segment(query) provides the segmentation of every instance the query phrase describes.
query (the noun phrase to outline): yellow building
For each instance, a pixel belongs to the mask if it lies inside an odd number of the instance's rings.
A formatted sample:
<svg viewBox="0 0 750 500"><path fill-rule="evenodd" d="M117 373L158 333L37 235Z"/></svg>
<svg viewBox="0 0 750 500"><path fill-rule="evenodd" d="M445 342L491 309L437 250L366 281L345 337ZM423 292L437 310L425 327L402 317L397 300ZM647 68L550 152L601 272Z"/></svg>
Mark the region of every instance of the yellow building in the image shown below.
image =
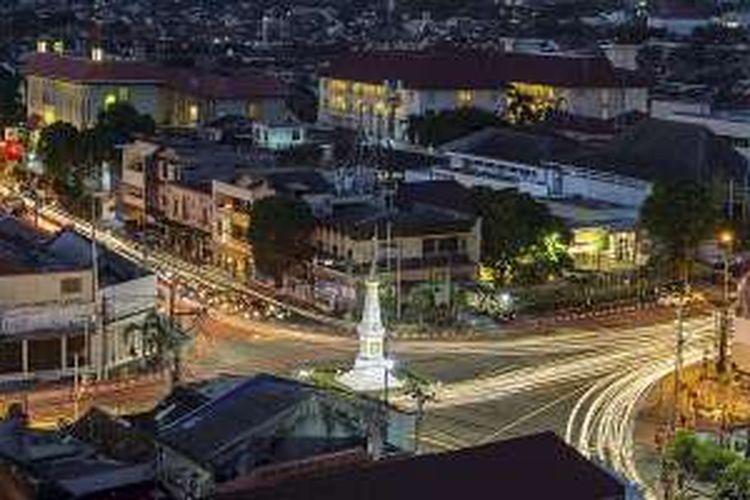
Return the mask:
<svg viewBox="0 0 750 500"><path fill-rule="evenodd" d="M100 112L117 102L129 102L141 113L150 115L158 125L192 126L208 122L220 117L232 115L261 120L278 118L285 113L286 88L273 76L244 73L229 77L195 70L178 70L141 62L107 60L101 57L97 60L44 52L29 54L23 69L26 82L27 116L37 117L47 124L57 121L68 122L81 129L93 126Z"/></svg>

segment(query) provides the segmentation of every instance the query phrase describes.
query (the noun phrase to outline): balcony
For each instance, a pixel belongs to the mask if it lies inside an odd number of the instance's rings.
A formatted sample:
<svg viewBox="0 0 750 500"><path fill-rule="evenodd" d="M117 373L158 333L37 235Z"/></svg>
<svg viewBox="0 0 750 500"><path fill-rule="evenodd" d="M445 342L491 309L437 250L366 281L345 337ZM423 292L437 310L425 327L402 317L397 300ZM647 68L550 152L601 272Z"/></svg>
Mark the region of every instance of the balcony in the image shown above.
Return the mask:
<svg viewBox="0 0 750 500"><path fill-rule="evenodd" d="M94 303L81 303L79 304L60 304L45 306L35 306L19 307L0 311L0 335L17 335L36 331L65 330L76 330L83 329L86 324L90 322L94 312Z"/></svg>

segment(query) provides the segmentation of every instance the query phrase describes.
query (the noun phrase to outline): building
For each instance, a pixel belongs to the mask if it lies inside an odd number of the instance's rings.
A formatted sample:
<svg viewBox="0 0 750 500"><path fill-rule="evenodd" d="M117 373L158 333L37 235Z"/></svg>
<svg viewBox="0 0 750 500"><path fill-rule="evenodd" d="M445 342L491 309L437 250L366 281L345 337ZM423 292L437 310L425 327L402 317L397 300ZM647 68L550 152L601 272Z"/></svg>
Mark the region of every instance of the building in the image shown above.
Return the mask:
<svg viewBox="0 0 750 500"><path fill-rule="evenodd" d="M41 430L28 427L24 415L12 411L5 420L0 420L0 489L11 498L32 498L42 500L51 500L65 498L149 498L154 489L154 467L153 454L148 444L133 438L131 426L125 421L96 410L85 416L68 429L56 430ZM92 439L92 431L106 432L106 443ZM22 492L29 496L17 496Z"/></svg>
<svg viewBox="0 0 750 500"><path fill-rule="evenodd" d="M377 458L384 455L409 453L414 451L413 437L415 417L385 406L379 401L357 396L334 393L296 381L268 375L259 375L249 379L221 379L196 388L186 387L180 388L159 405L146 421L156 441L157 455L157 477L160 485L175 499L207 498L220 491L235 490L233 486L275 466L297 464L302 460L355 450L359 450L358 454Z"/></svg>
<svg viewBox="0 0 750 500"><path fill-rule="evenodd" d="M253 136L254 144L262 148L277 151L294 148L303 145L306 141L306 130L303 124L291 115L277 119L273 119L266 121L257 121L253 123Z"/></svg>
<svg viewBox="0 0 750 500"><path fill-rule="evenodd" d="M648 82L631 70L615 67L607 58L578 55L505 53L484 53L361 52L347 54L334 59L322 73L319 84L319 119L321 123L363 130L372 138L406 139L409 117L472 106L494 113L505 113L507 106L507 90L512 88L564 114L604 120L635 111L646 113L648 108Z"/></svg>
<svg viewBox="0 0 750 500"><path fill-rule="evenodd" d="M214 260L212 240L213 227L215 220L212 182L226 181L237 176L252 160L231 146L206 141L193 137L168 136L150 141L136 141L123 147L122 179L119 188L121 218L130 225L142 228L148 226L158 229L167 244L180 250L183 256L200 261Z"/></svg>
<svg viewBox="0 0 750 500"><path fill-rule="evenodd" d="M426 172L416 172L409 176L412 180L416 178L449 179L467 187L482 186L497 190L512 189L531 195L548 206L552 214L561 218L572 231L573 237L570 252L577 269L602 270L626 269L642 264L645 258L642 252L637 227L639 209L651 191L651 183L635 177L618 174L615 168L605 163L609 169L591 167L603 164L589 162L590 150L578 142L556 134L508 129L486 129L444 145L441 149L450 162L434 166Z"/></svg>
<svg viewBox="0 0 750 500"><path fill-rule="evenodd" d="M96 300L90 241L67 229L50 237L13 218L0 219L0 330L2 337L0 344L0 380L27 380L69 377L77 369L103 376L112 368L136 359L143 352L141 339L127 332L128 326L139 321L155 307L156 291L155 277L131 262L103 248L98 248L97 296Z"/></svg>
<svg viewBox="0 0 750 500"><path fill-rule="evenodd" d="M272 120L284 115L286 88L274 77L246 72L229 75L205 72L198 70L177 69L148 63L112 60L96 60L51 53L34 53L29 55L23 68L26 84L26 96L27 116L38 116L47 124L57 121L65 121L81 129L94 126L100 112L116 102L129 102L141 113L150 115L158 125L191 126L203 124L224 116L237 115L257 120Z"/></svg>
<svg viewBox="0 0 750 500"><path fill-rule="evenodd" d="M319 171L301 168L253 169L238 175L230 182L214 179L212 183L214 209L213 244L217 264L238 276L251 276L253 272L252 251L248 238L252 207L255 202L263 198L276 195L289 196L302 199L310 205L314 211L330 202L334 189L332 183Z"/></svg>
<svg viewBox="0 0 750 500"><path fill-rule="evenodd" d="M545 432L448 452L420 455L403 459L368 462L325 474L309 474L263 487L251 487L241 493L258 500L268 500L280 498L287 500L332 500L356 498L360 500L431 498L439 499L456 498L469 495L472 499L521 498L529 500L566 499L593 500L625 500L627 487L612 475L589 461L553 433ZM234 498L228 495L217 495L218 500Z"/></svg>
<svg viewBox="0 0 750 500"><path fill-rule="evenodd" d="M336 301L348 301L353 298L356 281L369 273L376 251L373 241L377 238L378 272L398 282L404 294L412 285L425 282L434 283L439 290L451 283L472 282L476 276L480 259L481 241L481 218L476 215L467 200L469 191L454 182L428 182L402 184L390 209L379 197L371 197L367 200L333 205L330 210L319 214L313 240L317 250L316 271L321 286L327 285Z"/></svg>

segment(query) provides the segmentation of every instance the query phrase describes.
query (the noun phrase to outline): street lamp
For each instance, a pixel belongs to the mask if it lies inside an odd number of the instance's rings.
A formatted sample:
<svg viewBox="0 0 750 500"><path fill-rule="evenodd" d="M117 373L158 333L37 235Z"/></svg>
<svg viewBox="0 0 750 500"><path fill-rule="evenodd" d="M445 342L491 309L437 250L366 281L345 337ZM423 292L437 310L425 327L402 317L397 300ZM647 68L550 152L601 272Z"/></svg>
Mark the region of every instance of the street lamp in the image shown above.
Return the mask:
<svg viewBox="0 0 750 500"><path fill-rule="evenodd" d="M724 276L724 292L723 296L726 304L729 300L729 258L734 241L734 233L730 230L727 229L720 232L718 238L719 243L723 250Z"/></svg>
<svg viewBox="0 0 750 500"><path fill-rule="evenodd" d="M729 259L735 237L733 231L726 229L719 233L718 238L719 243L723 250L723 304L720 312L719 341L718 371L722 373L726 371L726 365L728 345L730 296L729 285L730 276L729 267Z"/></svg>

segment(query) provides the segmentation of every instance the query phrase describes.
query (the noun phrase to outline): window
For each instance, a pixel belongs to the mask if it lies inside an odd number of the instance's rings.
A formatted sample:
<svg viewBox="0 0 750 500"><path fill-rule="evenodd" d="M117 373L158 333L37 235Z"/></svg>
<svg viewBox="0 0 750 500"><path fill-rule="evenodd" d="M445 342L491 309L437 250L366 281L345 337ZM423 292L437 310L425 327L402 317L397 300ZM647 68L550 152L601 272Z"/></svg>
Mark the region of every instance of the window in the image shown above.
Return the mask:
<svg viewBox="0 0 750 500"><path fill-rule="evenodd" d="M61 293L66 295L71 294L76 294L82 292L82 282L80 278L63 278L60 283L60 289Z"/></svg>
<svg viewBox="0 0 750 500"><path fill-rule="evenodd" d="M292 140L293 142L297 142L301 140L301 134L299 130L298 129L294 129L292 132Z"/></svg>
<svg viewBox="0 0 750 500"><path fill-rule="evenodd" d="M189 106L188 115L189 113L189 121L193 123L198 121L199 113L199 109L197 105L193 104Z"/></svg>
<svg viewBox="0 0 750 500"><path fill-rule="evenodd" d="M437 239L428 238L423 240L422 245L422 252L424 256L434 255L437 251Z"/></svg>
<svg viewBox="0 0 750 500"><path fill-rule="evenodd" d="M459 90L457 94L458 102L459 106L467 106L471 105L474 98L474 93L470 90Z"/></svg>
<svg viewBox="0 0 750 500"><path fill-rule="evenodd" d="M451 254L456 252L458 248L458 242L456 237L450 237L452 238L447 238L439 240L438 244L438 248L440 253L449 253Z"/></svg>
<svg viewBox="0 0 750 500"><path fill-rule="evenodd" d="M129 88L125 87L119 87L118 90L118 100L121 101L128 101L130 96L129 93Z"/></svg>

